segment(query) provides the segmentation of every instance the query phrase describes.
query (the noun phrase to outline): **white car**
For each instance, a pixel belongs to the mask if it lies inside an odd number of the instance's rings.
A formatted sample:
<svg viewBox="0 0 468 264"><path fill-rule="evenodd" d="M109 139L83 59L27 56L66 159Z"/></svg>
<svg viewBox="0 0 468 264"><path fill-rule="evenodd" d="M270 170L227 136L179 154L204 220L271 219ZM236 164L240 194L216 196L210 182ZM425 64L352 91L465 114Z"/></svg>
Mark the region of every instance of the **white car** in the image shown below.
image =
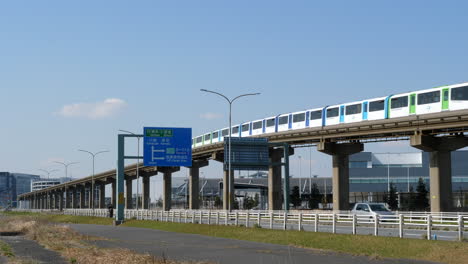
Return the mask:
<svg viewBox="0 0 468 264"><path fill-rule="evenodd" d="M383 218L386 216L394 216L395 214L388 209L384 203L356 203L351 211L352 214L359 215L367 215L371 216L378 215L382 217Z"/></svg>

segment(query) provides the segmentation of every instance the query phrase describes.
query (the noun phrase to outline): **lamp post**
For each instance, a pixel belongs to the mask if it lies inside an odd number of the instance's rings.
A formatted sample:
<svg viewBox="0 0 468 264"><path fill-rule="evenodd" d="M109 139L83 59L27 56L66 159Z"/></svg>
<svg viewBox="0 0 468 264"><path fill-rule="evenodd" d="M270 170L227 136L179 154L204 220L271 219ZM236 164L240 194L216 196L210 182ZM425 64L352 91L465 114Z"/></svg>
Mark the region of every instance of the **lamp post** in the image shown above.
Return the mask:
<svg viewBox="0 0 468 264"><path fill-rule="evenodd" d="M93 168L92 175L92 179L91 196L91 206L94 212L94 184L95 166L95 156L102 153L108 152L110 152L106 150L93 153L89 151L80 149L78 151L84 152L90 154L92 157L92 164ZM94 213L93 214L94 216Z"/></svg>
<svg viewBox="0 0 468 264"><path fill-rule="evenodd" d="M140 145L140 137L136 134L132 132L125 130L119 130L119 131L137 136L137 155L136 172L137 187L136 204L136 209L138 212L139 208L139 161L140 153L139 155Z"/></svg>
<svg viewBox="0 0 468 264"><path fill-rule="evenodd" d="M229 211L232 209L231 199L232 195L230 191L232 187L233 192L234 191L233 184L231 168L231 146L232 118L232 103L236 100L241 97L257 95L261 94L260 93L256 93L242 94L237 96L232 99L230 99L224 95L220 93L213 91L205 89L202 89L199 91L211 93L218 95L222 97L228 102L229 106L229 128L228 149L228 183L229 187L228 191L229 197L226 197L228 202L226 203Z"/></svg>
<svg viewBox="0 0 468 264"><path fill-rule="evenodd" d="M303 158L299 155L298 157L299 161L299 197L302 199L302 189L301 178L302 174L301 167L301 158ZM302 204L302 200L301 201Z"/></svg>
<svg viewBox="0 0 468 264"><path fill-rule="evenodd" d="M69 179L68 178L68 166L75 164L77 164L80 162L72 162L66 163L58 161L52 161L55 163L64 165L65 169L65 180Z"/></svg>
<svg viewBox="0 0 468 264"><path fill-rule="evenodd" d="M59 170L55 169L49 170L41 169L37 169L46 173L47 173L47 179L50 180L49 177L50 179L50 173L57 171Z"/></svg>

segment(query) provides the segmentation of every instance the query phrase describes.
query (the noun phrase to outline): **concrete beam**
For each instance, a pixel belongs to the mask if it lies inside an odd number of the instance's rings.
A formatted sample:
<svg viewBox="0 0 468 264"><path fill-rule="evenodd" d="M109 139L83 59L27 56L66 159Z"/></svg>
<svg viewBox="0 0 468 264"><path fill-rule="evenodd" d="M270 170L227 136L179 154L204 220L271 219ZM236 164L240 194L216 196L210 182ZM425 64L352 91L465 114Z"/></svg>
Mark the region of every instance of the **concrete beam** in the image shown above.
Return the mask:
<svg viewBox="0 0 468 264"><path fill-rule="evenodd" d="M363 151L364 147L362 143L347 143L339 144L331 142L321 141L317 146L318 151L331 155L332 155L333 171L332 181L333 199L333 210L338 211L345 210L349 210L349 155Z"/></svg>

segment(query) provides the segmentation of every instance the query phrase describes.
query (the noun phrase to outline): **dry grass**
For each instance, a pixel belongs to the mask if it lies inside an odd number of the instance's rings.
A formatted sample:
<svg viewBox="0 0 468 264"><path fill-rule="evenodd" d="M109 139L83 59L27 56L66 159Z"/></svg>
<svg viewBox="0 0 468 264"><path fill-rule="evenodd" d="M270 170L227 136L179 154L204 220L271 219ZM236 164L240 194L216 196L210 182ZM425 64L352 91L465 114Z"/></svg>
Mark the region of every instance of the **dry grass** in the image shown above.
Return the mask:
<svg viewBox="0 0 468 264"><path fill-rule="evenodd" d="M96 247L86 243L100 238L85 236L80 234L68 227L63 225L50 223L43 219L29 216L23 216L21 217L10 217L2 220L0 227L0 232L19 232L26 235L29 238L35 240L40 244L49 249L60 253L64 257L72 263L89 264L101 263L126 264L169 264L196 263L194 262L181 262L169 260L162 258L157 258L148 254L141 254L125 249L105 249ZM21 262L22 260L18 259L16 263L35 263L33 262Z"/></svg>

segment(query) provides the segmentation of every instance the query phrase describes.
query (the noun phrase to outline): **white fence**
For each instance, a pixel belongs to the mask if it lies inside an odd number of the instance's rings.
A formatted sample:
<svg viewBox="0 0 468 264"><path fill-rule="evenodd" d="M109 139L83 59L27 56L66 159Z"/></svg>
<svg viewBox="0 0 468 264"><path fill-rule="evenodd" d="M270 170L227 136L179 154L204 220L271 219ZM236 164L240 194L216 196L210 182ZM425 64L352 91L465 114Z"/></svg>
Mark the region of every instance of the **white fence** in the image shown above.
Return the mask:
<svg viewBox="0 0 468 264"><path fill-rule="evenodd" d="M141 209L139 210L125 210L125 219L131 219L205 224L228 225L251 227L258 227L274 229L292 229L316 232L346 233L353 234L367 234L403 237L409 237L408 233L417 231L415 235L429 240L437 238L437 232L447 233L453 237L445 236L452 240L466 241L465 236L468 232L468 213L420 213L416 212L391 215L357 215L349 213L297 212L269 211L230 211L176 210L166 211ZM109 217L108 209L65 209L61 212L57 210L16 210L18 211L41 212L85 216Z"/></svg>

